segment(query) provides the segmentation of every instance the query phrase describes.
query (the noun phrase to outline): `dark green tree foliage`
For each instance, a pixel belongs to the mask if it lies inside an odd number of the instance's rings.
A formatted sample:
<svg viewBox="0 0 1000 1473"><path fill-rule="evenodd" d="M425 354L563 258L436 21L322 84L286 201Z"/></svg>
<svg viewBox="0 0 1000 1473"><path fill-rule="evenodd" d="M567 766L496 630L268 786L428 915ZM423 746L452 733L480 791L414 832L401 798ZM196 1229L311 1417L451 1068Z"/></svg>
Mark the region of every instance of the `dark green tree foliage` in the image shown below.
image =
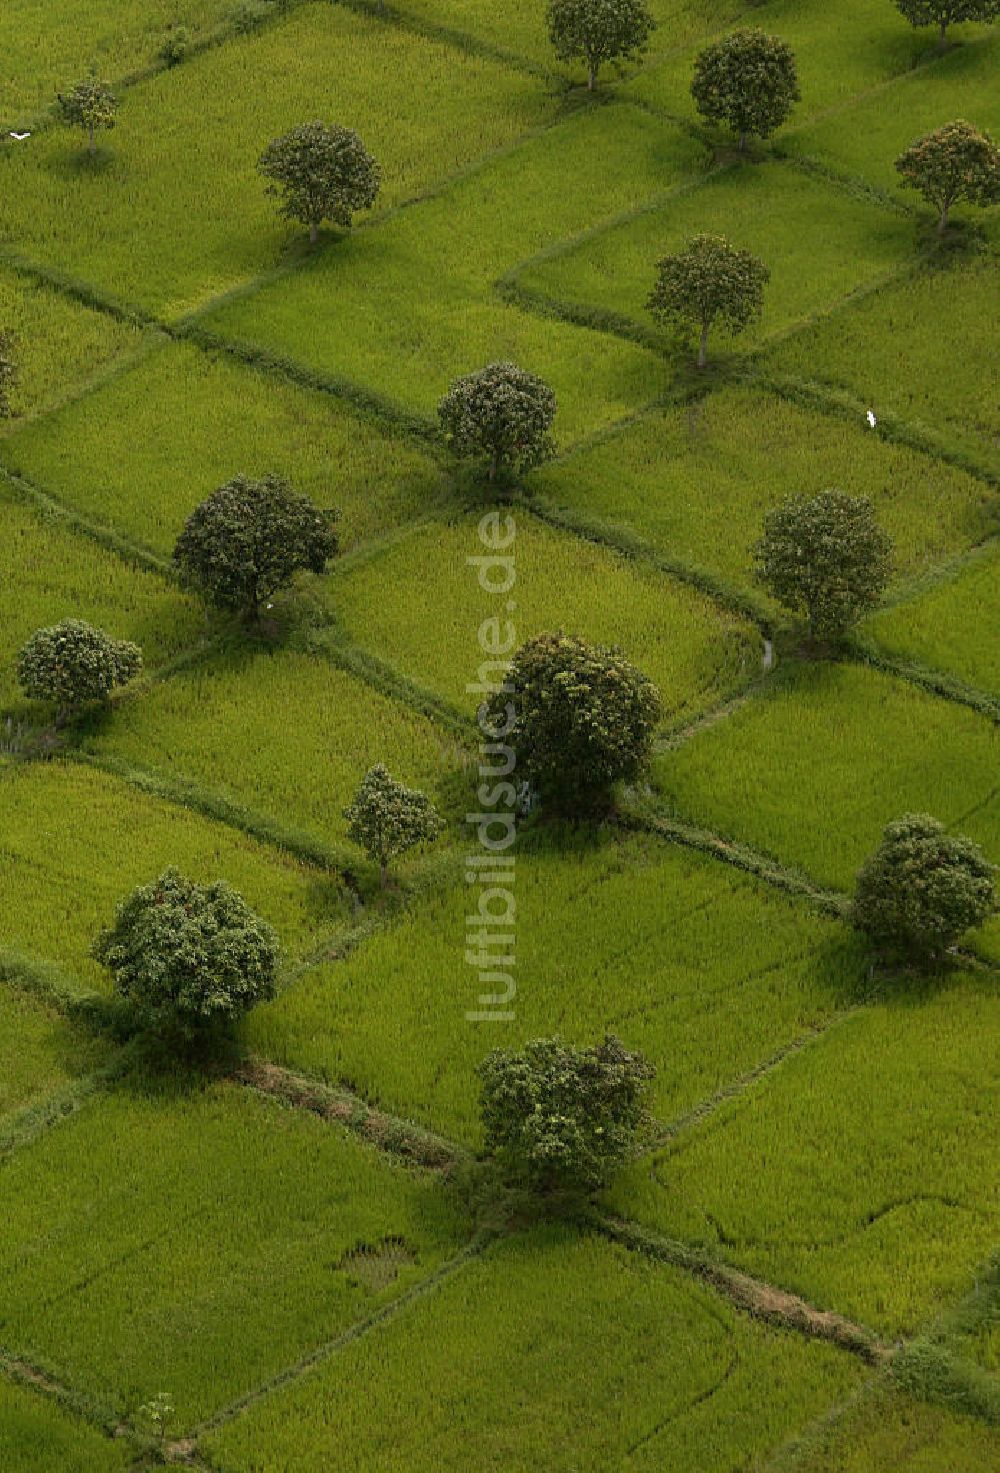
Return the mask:
<svg viewBox="0 0 1000 1473"><path fill-rule="evenodd" d="M325 219L349 229L355 212L372 206L377 196L381 178L379 165L366 149L357 133L345 127L315 121L297 127L269 144L258 161L259 172L270 181L267 192L281 200L284 216L309 226L310 242L315 243L320 225Z"/></svg>
<svg viewBox="0 0 1000 1473"><path fill-rule="evenodd" d="M223 880L202 886L169 867L153 884L137 888L118 906L114 924L98 936L91 947L94 958L111 971L120 994L133 1004L147 1026L191 1036L229 1026L253 1006L274 996L279 947L273 928L251 910L243 898Z"/></svg>
<svg viewBox="0 0 1000 1473"><path fill-rule="evenodd" d="M549 458L555 451L549 432L556 412L555 394L541 379L508 362L498 362L455 381L440 404L438 412L444 438L458 458L486 459L488 478L493 481L501 470L525 471Z"/></svg>
<svg viewBox="0 0 1000 1473"><path fill-rule="evenodd" d="M515 716L506 739L515 750L518 773L528 778L546 803L568 814L606 805L614 783L638 778L646 763L662 709L658 688L616 650L591 646L582 640L558 632L530 638L515 654L504 686L487 702L491 726L504 729L509 702Z"/></svg>
<svg viewBox="0 0 1000 1473"><path fill-rule="evenodd" d="M532 1040L520 1051L496 1049L480 1064L481 1106L486 1142L510 1180L541 1192L593 1192L607 1183L615 1168L628 1159L647 1120L646 1098L654 1070L641 1054L628 1052L617 1038L609 1035L601 1045L580 1050L556 1038Z"/></svg>
<svg viewBox="0 0 1000 1473"><path fill-rule="evenodd" d="M962 200L984 208L1000 201L1000 150L990 137L965 121L958 120L945 125L911 145L896 161L895 166L907 186L918 190L939 213L938 234L944 234L951 206Z"/></svg>
<svg viewBox="0 0 1000 1473"><path fill-rule="evenodd" d="M17 367L15 355L15 338L8 332L0 331L0 418L9 417L12 413L11 392L17 382Z"/></svg>
<svg viewBox="0 0 1000 1473"><path fill-rule="evenodd" d="M881 945L900 950L916 960L929 961L959 940L968 930L983 925L996 906L994 870L971 839L949 835L941 823L928 815L910 815L886 826L880 846L859 872L852 912L853 924Z"/></svg>
<svg viewBox="0 0 1000 1473"><path fill-rule="evenodd" d="M383 887L387 881L389 864L396 857L417 845L434 839L444 826L430 799L422 792L410 789L393 779L384 764L377 764L368 771L353 801L343 812L348 822L348 837L366 851L371 860L379 865Z"/></svg>
<svg viewBox="0 0 1000 1473"><path fill-rule="evenodd" d="M699 342L697 361L699 367L705 367L709 334L713 326L720 325L733 335L738 334L760 315L763 301L763 289L771 277L768 268L748 251L734 247L723 237L703 234L693 237L683 251L665 257L657 263L657 278L646 308L662 324L698 333Z"/></svg>
<svg viewBox="0 0 1000 1473"><path fill-rule="evenodd" d="M26 697L54 702L61 717L73 712L89 702L106 700L114 688L128 683L142 668L142 653L136 644L115 638L81 620L67 619L56 625L35 630L17 656L17 678Z"/></svg>
<svg viewBox="0 0 1000 1473"><path fill-rule="evenodd" d="M852 625L879 603L888 581L893 541L877 522L871 502L866 498L856 498L832 489L810 498L792 497L765 516L764 535L755 548L758 579L784 607L807 616L812 640L834 641L842 637Z"/></svg>
<svg viewBox="0 0 1000 1473"><path fill-rule="evenodd" d="M95 151L95 133L98 128L112 129L115 125L118 102L110 84L92 76L79 82L68 92L57 94L59 112L66 123L82 128L88 134L88 146L91 153Z"/></svg>
<svg viewBox="0 0 1000 1473"><path fill-rule="evenodd" d="M895 0L897 7L905 18L915 27L935 25L939 27L939 50L946 46L948 25L969 21L990 23L1000 15L1000 0Z"/></svg>
<svg viewBox="0 0 1000 1473"><path fill-rule="evenodd" d="M559 59L565 61L583 60L588 69L588 88L593 91L601 64L637 58L646 50L650 35L656 23L643 0L549 0L547 15L551 42Z"/></svg>
<svg viewBox="0 0 1000 1473"><path fill-rule="evenodd" d="M788 118L793 106L800 98L794 54L787 43L758 29L741 29L704 49L696 59L691 91L698 112L709 122L728 125L738 136L740 150L745 149L748 134L767 138Z"/></svg>
<svg viewBox="0 0 1000 1473"><path fill-rule="evenodd" d="M219 489L192 511L174 549L174 562L185 584L198 590L217 608L258 619L263 602L290 583L297 570L307 570L320 575L339 548L334 526L336 511L319 511L309 499L295 492L283 478L271 475L257 481L240 475Z"/></svg>

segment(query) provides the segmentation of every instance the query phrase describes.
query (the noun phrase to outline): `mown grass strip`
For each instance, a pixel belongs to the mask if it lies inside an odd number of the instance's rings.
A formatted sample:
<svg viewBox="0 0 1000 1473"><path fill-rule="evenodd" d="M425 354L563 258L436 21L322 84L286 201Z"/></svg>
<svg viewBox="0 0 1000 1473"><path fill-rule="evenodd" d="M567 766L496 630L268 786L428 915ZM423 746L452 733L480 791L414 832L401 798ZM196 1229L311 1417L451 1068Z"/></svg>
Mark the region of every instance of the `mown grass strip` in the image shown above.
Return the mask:
<svg viewBox="0 0 1000 1473"><path fill-rule="evenodd" d="M357 646L346 642L335 633L316 631L311 633L307 641L308 651L322 656L347 673L355 676L389 699L399 702L444 728L466 746L473 746L481 737L475 722L445 699L404 676L387 663Z"/></svg>
<svg viewBox="0 0 1000 1473"><path fill-rule="evenodd" d="M268 816L259 814L206 789L193 781L174 779L153 771L143 769L120 758L67 748L66 759L122 779L143 793L192 810L210 819L241 831L257 841L282 850L318 869L337 872L349 887L356 888L357 855L352 851L331 845L304 831L286 826Z"/></svg>
<svg viewBox="0 0 1000 1473"><path fill-rule="evenodd" d="M713 1095L673 1121L661 1126L649 1143L644 1154L657 1150L686 1131L700 1125L728 1101L743 1093L778 1068L786 1059L800 1052L832 1029L854 1015L860 1009L860 1005L844 1010L811 1027L807 1032L787 1042L754 1068L727 1084Z"/></svg>
<svg viewBox="0 0 1000 1473"><path fill-rule="evenodd" d="M3 947L0 951L0 983L37 998L53 1006L64 1015L100 1026L107 1021L110 1004L107 997L82 987L57 964L44 960L27 956L13 948Z"/></svg>
<svg viewBox="0 0 1000 1473"><path fill-rule="evenodd" d="M376 393L341 376L325 374L309 368L299 361L238 338L229 338L202 327L198 321L189 320L167 330L177 339L190 341L206 350L225 353L243 363L278 376L287 382L329 394L349 404L355 409L380 421L390 428L410 435L431 446L440 445L439 428L432 418L419 415L387 396ZM257 280L239 289L239 296L252 294L261 283ZM202 311L216 310L221 299L213 299Z"/></svg>
<svg viewBox="0 0 1000 1473"><path fill-rule="evenodd" d="M746 872L787 893L805 897L827 914L842 919L846 917L850 901L848 896L840 892L823 889L816 881L803 872L782 865L771 857L747 844L733 840L675 817L652 812L634 806L622 808L618 820L624 828L655 834L667 841L700 851Z"/></svg>
<svg viewBox="0 0 1000 1473"><path fill-rule="evenodd" d="M55 1402L65 1410L110 1438L127 1438L130 1442L147 1450L147 1441L128 1423L115 1416L110 1409L95 1398L65 1385L47 1369L0 1349L0 1374L15 1384Z"/></svg>
<svg viewBox="0 0 1000 1473"><path fill-rule="evenodd" d="M893 1379L913 1397L983 1421L992 1426L1000 1426L1000 1379L941 1343L927 1338L920 1338L907 1344L892 1361Z"/></svg>
<svg viewBox="0 0 1000 1473"><path fill-rule="evenodd" d="M845 389L835 388L805 378L772 373L750 363L745 376L748 381L790 402L859 423L869 405ZM972 455L941 437L932 434L883 409L878 421L878 431L884 438L964 471L995 489L1000 488L1000 481L995 474ZM872 294L888 284L882 279L865 294ZM801 324L802 332L813 324ZM846 300L854 303L857 294Z"/></svg>
<svg viewBox="0 0 1000 1473"><path fill-rule="evenodd" d="M339 0L345 8L394 26L406 32L449 46L470 56L489 60L555 84L568 91L571 84L552 69L544 66L516 52L494 45L484 38L459 30L424 20L400 10L383 0Z"/></svg>
<svg viewBox="0 0 1000 1473"><path fill-rule="evenodd" d="M527 509L539 520L554 528L613 551L628 559L648 564L665 575L693 587L724 608L751 621L769 639L774 633L774 615L762 602L705 570L692 568L689 564L666 557L635 535L596 518L591 518L558 506L545 496L524 489L522 495Z"/></svg>
<svg viewBox="0 0 1000 1473"><path fill-rule="evenodd" d="M15 250L0 246L0 261L19 273L50 287L84 306L106 314L129 326L158 327L162 325L154 315L137 306L106 293L92 283L23 255Z"/></svg>
<svg viewBox="0 0 1000 1473"><path fill-rule="evenodd" d="M132 1044L126 1044L105 1066L77 1080L45 1099L15 1113L0 1129L0 1164L14 1152L32 1144L51 1128L74 1115L107 1086L125 1074L132 1065L136 1049Z"/></svg>
<svg viewBox="0 0 1000 1473"><path fill-rule="evenodd" d="M894 658L885 654L869 642L856 639L848 651L857 661L888 675L904 680L935 696L967 707L990 720L1000 724L1000 698L970 686L948 673L931 669L918 663Z"/></svg>
<svg viewBox="0 0 1000 1473"><path fill-rule="evenodd" d="M226 1424L263 1398L307 1374L374 1329L394 1318L415 1302L429 1294L469 1263L480 1256L497 1236L496 1232L482 1232L448 1261L405 1293L378 1309L334 1339L318 1347L305 1357L241 1398L220 1410L193 1429L191 1436L195 1441L205 1433Z"/></svg>
<svg viewBox="0 0 1000 1473"><path fill-rule="evenodd" d="M585 1213L584 1222L611 1240L653 1259L684 1269L708 1283L740 1309L754 1317L800 1333L810 1338L828 1341L874 1365L881 1365L891 1358L894 1352L869 1330L831 1311L821 1311L795 1295L736 1270L683 1243L654 1234L635 1224L595 1209Z"/></svg>
<svg viewBox="0 0 1000 1473"><path fill-rule="evenodd" d="M232 1078L239 1083L297 1109L304 1109L327 1121L332 1121L345 1126L379 1149L413 1164L435 1170L448 1171L459 1162L470 1159L469 1152L461 1146L413 1124L375 1108L346 1089L336 1089L251 1055L233 1071Z"/></svg>
<svg viewBox="0 0 1000 1473"><path fill-rule="evenodd" d="M0 477L24 500L44 515L57 518L73 531L88 538L125 561L133 564L143 570L154 572L165 578L174 579L172 564L148 548L123 536L105 525L93 522L64 505L47 491L20 475L15 475L0 464Z"/></svg>

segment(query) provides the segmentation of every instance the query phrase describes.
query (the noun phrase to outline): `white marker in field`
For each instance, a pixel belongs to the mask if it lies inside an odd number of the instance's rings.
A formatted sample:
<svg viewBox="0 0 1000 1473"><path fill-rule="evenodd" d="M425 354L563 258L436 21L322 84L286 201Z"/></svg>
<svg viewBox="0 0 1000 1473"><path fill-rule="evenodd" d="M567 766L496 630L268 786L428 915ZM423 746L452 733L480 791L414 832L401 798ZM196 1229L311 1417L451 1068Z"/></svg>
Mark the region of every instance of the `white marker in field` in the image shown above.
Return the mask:
<svg viewBox="0 0 1000 1473"><path fill-rule="evenodd" d="M23 141L31 137L30 131L24 132L11 131L9 135L11 138L17 141Z"/></svg>
<svg viewBox="0 0 1000 1473"><path fill-rule="evenodd" d="M873 429L876 427L877 421L876 417L873 411L870 408L867 412L866 416L869 426Z"/></svg>

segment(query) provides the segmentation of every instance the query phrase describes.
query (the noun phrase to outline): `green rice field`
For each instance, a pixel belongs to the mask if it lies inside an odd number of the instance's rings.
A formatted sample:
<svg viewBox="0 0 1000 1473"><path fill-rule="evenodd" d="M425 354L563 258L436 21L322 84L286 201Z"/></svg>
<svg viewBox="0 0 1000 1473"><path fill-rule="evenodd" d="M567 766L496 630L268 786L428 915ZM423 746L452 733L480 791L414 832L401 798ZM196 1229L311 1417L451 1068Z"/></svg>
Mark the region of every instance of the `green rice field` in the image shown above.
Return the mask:
<svg viewBox="0 0 1000 1473"><path fill-rule="evenodd" d="M558 1033L579 1042L611 1030L639 1044L659 1068L654 1091L658 1118L673 1120L854 1002L865 989L862 951L841 926L739 874L652 841L602 845L593 855L585 834L520 861L516 897L520 942L516 972L518 1039ZM465 962L465 918L475 892L464 884L426 899L419 912L366 941L344 961L322 966L302 977L248 1020L249 1040L257 1051L321 1079L346 1080L367 1098L453 1137L479 1139L473 1069L482 1044L464 1014L477 1008L478 976ZM559 945L562 917L575 915L579 941L566 952ZM404 969L408 978L405 994L397 986Z"/></svg>
<svg viewBox="0 0 1000 1473"><path fill-rule="evenodd" d="M215 1464L224 1470L253 1466L265 1473L330 1469L462 1469L468 1465L470 1428L475 1428L482 1466L529 1473L572 1441L585 1465L697 1473L709 1468L735 1470L748 1449L762 1455L796 1425L853 1384L857 1374L842 1355L735 1319L692 1282L601 1242L552 1228L500 1245L460 1272L413 1314L354 1346L348 1354L206 1439ZM610 1410L600 1421L589 1411L595 1400ZM490 1326L485 1338L474 1329L485 1320Z"/></svg>
<svg viewBox="0 0 1000 1473"><path fill-rule="evenodd" d="M940 241L931 206L899 184L894 158L921 134L963 116L1000 140L999 23L913 28L890 0L644 0L656 25L645 52L603 64L593 90L582 57L556 57L540 0L7 0L0 21L0 332L14 375L0 362L0 1473L852 1473L995 1473L1000 1467L1000 908L924 967L878 948L850 924L854 879L892 819L928 811L1000 867L1000 381L997 372L999 209L958 204ZM225 879L279 935L274 994L212 1042L149 1028L91 952L122 900L172 866L199 885ZM560 810L528 781L524 751L480 727L481 705L524 640L558 630L615 650L657 684L663 702L646 761L600 798ZM606 1184L571 1194L508 1179L484 1125L478 1069L489 1052L556 1037L582 1050L612 1035L651 1064L647 1118ZM807 643L805 623L757 581L754 548L774 507L831 489L868 498L893 547L885 594L838 648ZM273 475L337 518L338 550L228 610L182 579L175 543L193 511L229 480ZM768 266L763 316L735 338L713 328L701 370L689 335L658 327L646 306L659 261L699 233L721 233ZM793 47L802 95L785 124L745 149L695 113L689 86L697 54L738 26L760 27ZM437 411L456 378L505 360L542 379L556 397L548 456L487 479L488 453L457 458ZM379 195L347 225L285 218L256 166L269 142L312 120L356 130L381 172ZM143 671L101 704L27 698L17 655L35 630L70 617L142 646ZM441 829L397 855L355 843L345 810L376 763L434 804ZM94 139L60 119L55 96L91 74L113 85L118 111ZM192 918L183 985L231 940ZM553 1171L570 1124L537 1108L528 1126ZM283 537L239 542L239 575L286 551ZM561 676L536 692L540 708L582 694ZM514 841L502 849L483 818L500 804ZM145 950L141 983L164 980Z"/></svg>

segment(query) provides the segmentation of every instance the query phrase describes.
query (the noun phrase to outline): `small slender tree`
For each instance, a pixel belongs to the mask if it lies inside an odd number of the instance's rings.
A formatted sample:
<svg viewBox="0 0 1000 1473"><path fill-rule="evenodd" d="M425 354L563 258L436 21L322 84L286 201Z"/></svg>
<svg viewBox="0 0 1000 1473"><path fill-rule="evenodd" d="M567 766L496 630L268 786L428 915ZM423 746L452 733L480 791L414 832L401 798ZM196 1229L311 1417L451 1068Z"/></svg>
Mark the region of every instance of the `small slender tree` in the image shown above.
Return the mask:
<svg viewBox="0 0 1000 1473"><path fill-rule="evenodd" d="M740 29L704 49L696 59L691 91L698 113L713 124L725 123L738 135L738 148L744 151L749 134L766 138L785 122L800 96L794 55L787 43L758 29Z"/></svg>
<svg viewBox="0 0 1000 1473"><path fill-rule="evenodd" d="M591 646L584 641L558 632L530 638L515 654L502 688L487 701L487 715L494 728L505 724L508 703L514 713L507 740L516 752L517 767L551 808L571 815L608 807L614 783L636 779L645 766L662 709L660 695L654 684L615 650Z"/></svg>
<svg viewBox="0 0 1000 1473"><path fill-rule="evenodd" d="M770 279L769 269L750 252L730 245L724 237L703 234L693 237L682 251L666 256L657 263L657 279L647 303L648 310L659 322L698 332L697 366L705 367L710 329L718 324L734 335L743 331L761 313L764 287Z"/></svg>
<svg viewBox="0 0 1000 1473"><path fill-rule="evenodd" d="M348 837L366 851L371 860L379 865L381 886L387 886L390 861L416 845L433 840L445 825L430 800L423 792L410 789L393 779L384 764L376 764L366 774L353 801L343 812L348 822Z"/></svg>
<svg viewBox="0 0 1000 1473"><path fill-rule="evenodd" d="M259 480L238 476L217 490L192 511L178 539L172 558L183 581L220 609L241 614L248 620L259 621L263 602L290 583L299 569L321 574L340 546L333 526L338 514L332 510L322 511L279 476L269 475Z"/></svg>
<svg viewBox="0 0 1000 1473"><path fill-rule="evenodd" d="M918 190L939 213L937 228L939 236L945 232L952 206L962 200L984 208L1000 201L1000 150L990 137L964 120L957 120L943 126L913 144L897 158L895 166L907 186Z"/></svg>
<svg viewBox="0 0 1000 1473"><path fill-rule="evenodd" d="M11 392L17 382L17 365L15 355L16 344L13 334L0 330L0 418L10 417L13 412L11 397Z"/></svg>
<svg viewBox="0 0 1000 1473"><path fill-rule="evenodd" d="M509 1180L542 1193L592 1193L607 1183L615 1170L630 1157L649 1118L646 1106L649 1084L656 1071L640 1053L627 1051L616 1037L610 1035L598 1046L579 1050L557 1038L532 1040L519 1050L494 1049L477 1068L481 1083L481 1109L487 1148L493 1152Z"/></svg>
<svg viewBox="0 0 1000 1473"><path fill-rule="evenodd" d="M68 619L58 624L36 630L17 655L17 675L20 686L28 698L53 702L57 709L57 721L63 722L89 702L105 702L115 688L127 684L142 668L142 653L136 644L116 639L82 620Z"/></svg>
<svg viewBox="0 0 1000 1473"><path fill-rule="evenodd" d="M92 76L77 83L68 92L57 94L58 108L63 119L68 125L80 127L87 133L89 153L94 154L96 147L95 133L98 128L109 130L115 127L118 102L110 84Z"/></svg>
<svg viewBox="0 0 1000 1473"><path fill-rule="evenodd" d="M341 126L315 121L297 127L270 143L258 160L258 171L270 181L266 192L282 200L281 211L286 217L308 226L310 243L316 244L320 224L326 219L346 229L350 228L354 212L373 206L380 186L380 168L355 131Z"/></svg>
<svg viewBox="0 0 1000 1473"><path fill-rule="evenodd" d="M968 930L982 925L996 909L995 869L970 839L948 834L940 822L927 814L909 814L886 826L880 846L859 872L852 911L853 924L879 944L900 951L919 962L929 962L958 941Z"/></svg>
<svg viewBox="0 0 1000 1473"><path fill-rule="evenodd" d="M877 522L870 500L830 489L811 498L792 497L766 515L763 536L755 548L758 580L786 607L807 616L811 641L837 641L866 613L878 605L888 581L893 541Z"/></svg>
<svg viewBox="0 0 1000 1473"><path fill-rule="evenodd" d="M437 410L445 441L458 458L486 459L488 479L493 482L502 471L521 473L551 457L555 448L549 433L556 411L556 397L544 381L509 362L498 362L454 382Z"/></svg>
<svg viewBox="0 0 1000 1473"><path fill-rule="evenodd" d="M254 1005L274 997L279 948L272 926L253 912L241 895L222 880L206 885L196 884L171 866L152 884L136 888L118 907L113 925L100 933L92 945L92 956L111 972L120 995L133 1004L144 1024L155 1030L192 1039L226 1030Z"/></svg>
<svg viewBox="0 0 1000 1473"><path fill-rule="evenodd" d="M1000 0L895 0L896 6L905 18L915 27L937 25L939 29L938 49L943 51L947 44L947 32L949 25L970 21L990 23L1000 15Z"/></svg>
<svg viewBox="0 0 1000 1473"><path fill-rule="evenodd" d="M559 59L565 61L583 60L588 70L588 91L595 88L600 67L606 62L636 59L647 49L649 38L656 23L644 0L549 0L547 13L550 39Z"/></svg>

